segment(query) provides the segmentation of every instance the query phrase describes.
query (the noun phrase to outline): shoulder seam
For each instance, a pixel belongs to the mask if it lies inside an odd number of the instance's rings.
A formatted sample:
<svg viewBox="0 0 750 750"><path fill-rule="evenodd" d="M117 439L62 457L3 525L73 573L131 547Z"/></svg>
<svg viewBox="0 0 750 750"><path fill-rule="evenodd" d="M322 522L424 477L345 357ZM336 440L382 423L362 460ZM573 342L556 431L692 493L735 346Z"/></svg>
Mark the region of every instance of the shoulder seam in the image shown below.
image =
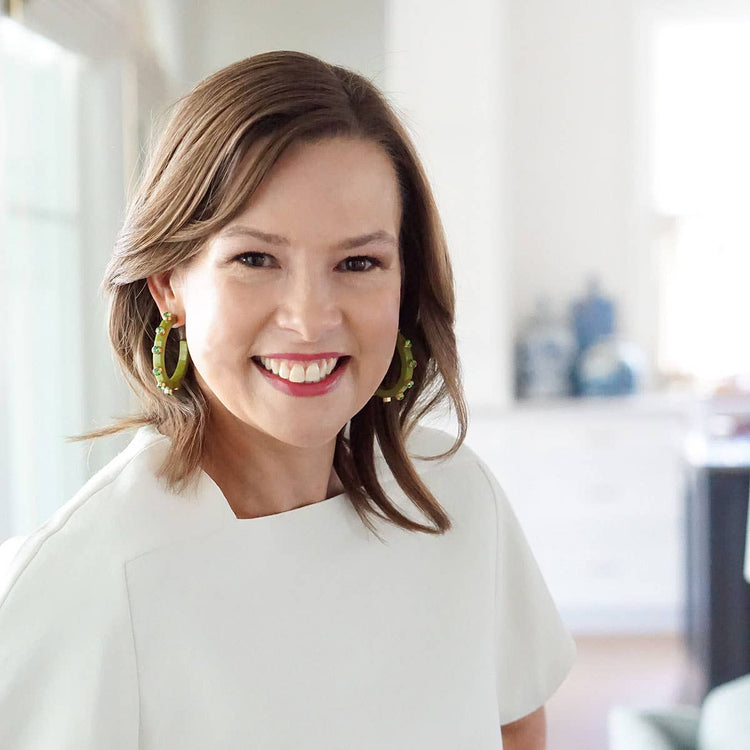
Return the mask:
<svg viewBox="0 0 750 750"><path fill-rule="evenodd" d="M37 540L33 553L28 554L23 564L5 584L4 590L0 590L0 609L5 602L19 579L47 541L64 528L67 523L80 508L84 506L86 502L108 488L136 458L156 443L163 439L168 439L163 435L143 446L130 457L108 481L84 498L62 520L57 526ZM15 554L20 554L24 544ZM31 536L36 532L32 532Z"/></svg>

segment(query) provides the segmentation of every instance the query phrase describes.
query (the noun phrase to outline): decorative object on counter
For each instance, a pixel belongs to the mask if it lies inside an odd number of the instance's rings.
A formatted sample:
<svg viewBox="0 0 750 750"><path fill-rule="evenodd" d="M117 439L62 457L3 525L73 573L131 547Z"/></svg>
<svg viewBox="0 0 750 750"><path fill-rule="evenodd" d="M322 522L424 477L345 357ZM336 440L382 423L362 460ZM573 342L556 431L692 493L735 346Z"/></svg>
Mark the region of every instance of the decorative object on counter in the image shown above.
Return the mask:
<svg viewBox="0 0 750 750"><path fill-rule="evenodd" d="M572 303L572 316L579 352L582 352L597 341L611 337L614 333L615 327L615 306L613 300L602 295L600 282L597 276L590 276L586 296Z"/></svg>
<svg viewBox="0 0 750 750"><path fill-rule="evenodd" d="M642 350L635 344L611 337L594 343L581 353L577 361L575 376L578 394L584 396L614 396L631 394L641 390L647 360Z"/></svg>
<svg viewBox="0 0 750 750"><path fill-rule="evenodd" d="M571 373L577 350L575 337L570 327L565 321L554 315L549 296L540 296L537 300L535 311L528 321L516 344L516 387L518 396L525 398L541 398L571 395Z"/></svg>
<svg viewBox="0 0 750 750"><path fill-rule="evenodd" d="M647 358L642 349L634 343L622 340L616 334L616 309L614 301L603 294L598 276L593 275L589 278L586 296L571 303L571 312L578 348L571 374L571 392L578 396L617 396L635 393L642 388L647 366Z"/></svg>

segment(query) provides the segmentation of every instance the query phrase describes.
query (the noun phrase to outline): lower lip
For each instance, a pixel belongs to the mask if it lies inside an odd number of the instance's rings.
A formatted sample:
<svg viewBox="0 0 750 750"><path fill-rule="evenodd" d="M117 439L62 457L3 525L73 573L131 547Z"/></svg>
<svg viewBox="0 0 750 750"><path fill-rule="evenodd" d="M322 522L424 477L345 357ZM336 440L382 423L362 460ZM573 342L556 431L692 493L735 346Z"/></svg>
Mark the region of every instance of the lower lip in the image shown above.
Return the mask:
<svg viewBox="0 0 750 750"><path fill-rule="evenodd" d="M289 395L296 396L318 396L323 395L334 389L348 366L350 358L347 358L323 380L315 383L294 383L279 377L254 360L252 360L253 363L267 379L273 387Z"/></svg>

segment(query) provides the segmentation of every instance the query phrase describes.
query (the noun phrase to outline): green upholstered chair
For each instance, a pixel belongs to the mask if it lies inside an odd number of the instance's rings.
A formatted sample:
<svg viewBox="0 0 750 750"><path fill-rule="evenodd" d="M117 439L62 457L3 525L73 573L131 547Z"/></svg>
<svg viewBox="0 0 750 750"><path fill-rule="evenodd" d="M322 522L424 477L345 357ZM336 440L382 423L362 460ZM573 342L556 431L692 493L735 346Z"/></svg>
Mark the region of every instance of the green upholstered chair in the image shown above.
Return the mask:
<svg viewBox="0 0 750 750"><path fill-rule="evenodd" d="M610 710L608 717L609 750L750 750L750 674L716 687L707 695L701 707L683 706L657 710L630 706L617 706Z"/></svg>

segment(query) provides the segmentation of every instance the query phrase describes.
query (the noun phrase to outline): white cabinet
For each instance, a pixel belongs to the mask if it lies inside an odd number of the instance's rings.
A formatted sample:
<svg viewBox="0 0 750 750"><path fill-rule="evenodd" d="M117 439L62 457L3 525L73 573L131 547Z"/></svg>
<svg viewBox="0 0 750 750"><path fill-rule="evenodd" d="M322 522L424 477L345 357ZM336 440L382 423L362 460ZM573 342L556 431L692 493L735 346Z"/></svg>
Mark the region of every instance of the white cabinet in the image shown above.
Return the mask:
<svg viewBox="0 0 750 750"><path fill-rule="evenodd" d="M683 626L684 536L684 483L683 448L690 421L691 402L650 397L629 397L524 403L503 412L472 411L467 442L490 466L509 497L564 620L574 632L647 632L680 630Z"/></svg>

